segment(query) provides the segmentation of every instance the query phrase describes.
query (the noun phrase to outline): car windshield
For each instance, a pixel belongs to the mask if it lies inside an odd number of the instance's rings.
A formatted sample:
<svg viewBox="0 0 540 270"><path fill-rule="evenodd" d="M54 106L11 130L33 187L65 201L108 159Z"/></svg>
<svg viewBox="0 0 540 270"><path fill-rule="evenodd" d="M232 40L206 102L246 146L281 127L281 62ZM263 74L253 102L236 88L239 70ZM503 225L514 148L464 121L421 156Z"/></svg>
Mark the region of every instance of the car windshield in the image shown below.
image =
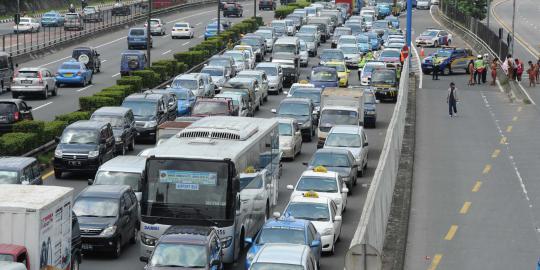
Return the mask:
<svg viewBox="0 0 540 270"><path fill-rule="evenodd" d="M388 22L386 21L376 21L372 23L372 28L374 29L387 28L388 26Z"/></svg>
<svg viewBox="0 0 540 270"><path fill-rule="evenodd" d="M197 90L198 88L198 84L197 80L187 79L178 79L180 80L175 80L173 83L173 87L180 87L192 90Z"/></svg>
<svg viewBox="0 0 540 270"><path fill-rule="evenodd" d="M328 82L337 81L337 76L336 72L334 72L327 70L313 70L311 74L311 80L316 81L326 81Z"/></svg>
<svg viewBox="0 0 540 270"><path fill-rule="evenodd" d="M371 16L365 16L361 18L363 19L362 20L365 22L373 22L373 17Z"/></svg>
<svg viewBox="0 0 540 270"><path fill-rule="evenodd" d="M380 55L380 57L386 57L395 58L399 58L400 56L400 52L396 50L384 50Z"/></svg>
<svg viewBox="0 0 540 270"><path fill-rule="evenodd" d="M313 103L318 105L319 104L321 99L321 95L319 92L311 90L305 90L297 89L292 93L291 97L302 98L307 98L311 99Z"/></svg>
<svg viewBox="0 0 540 270"><path fill-rule="evenodd" d="M327 109L322 112L320 121L321 125L357 125L358 121L357 112L353 111L343 110L333 110Z"/></svg>
<svg viewBox="0 0 540 270"><path fill-rule="evenodd" d="M261 45L260 44L258 40L254 38L243 38L241 41L241 45L249 45L253 47L257 47Z"/></svg>
<svg viewBox="0 0 540 270"><path fill-rule="evenodd" d="M150 23L151 26L154 26L159 24L161 23L157 20L151 20Z"/></svg>
<svg viewBox="0 0 540 270"><path fill-rule="evenodd" d="M273 52L276 53L282 52L287 53L294 53L296 50L296 45L294 44L275 44L273 48Z"/></svg>
<svg viewBox="0 0 540 270"><path fill-rule="evenodd" d="M14 262L14 259L12 255L8 254L0 254L0 261Z"/></svg>
<svg viewBox="0 0 540 270"><path fill-rule="evenodd" d="M60 69L71 70L78 70L80 69L80 65L78 64L62 64L60 68Z"/></svg>
<svg viewBox="0 0 540 270"><path fill-rule="evenodd" d="M339 41L337 42L340 44L356 44L357 42L356 38L348 37L342 37L344 36L340 37Z"/></svg>
<svg viewBox="0 0 540 270"><path fill-rule="evenodd" d="M203 73L207 74L211 76L224 76L224 69L220 69L204 68L205 69L201 70L201 73Z"/></svg>
<svg viewBox="0 0 540 270"><path fill-rule="evenodd" d="M434 37L439 33L436 31L429 31L429 30L424 32L420 35L423 36Z"/></svg>
<svg viewBox="0 0 540 270"><path fill-rule="evenodd" d="M369 41L369 37L367 36L362 35L357 37L358 41L358 43L368 43Z"/></svg>
<svg viewBox="0 0 540 270"><path fill-rule="evenodd" d="M54 13L47 13L42 16L44 18L56 17L56 14Z"/></svg>
<svg viewBox="0 0 540 270"><path fill-rule="evenodd" d="M225 59L211 59L208 64L210 67L210 65L215 66L222 66L226 67L231 65L230 64L229 60Z"/></svg>
<svg viewBox="0 0 540 270"><path fill-rule="evenodd" d="M270 228L263 228L256 242L257 244L261 245L269 243L278 243L299 244L306 244L305 236L305 232L302 228L298 227L297 228L291 227L272 227Z"/></svg>
<svg viewBox="0 0 540 270"><path fill-rule="evenodd" d="M119 116L100 115L94 115L90 118L93 120L101 121L103 122L107 122L111 124L111 126L116 127L124 127L124 124L123 117Z"/></svg>
<svg viewBox="0 0 540 270"><path fill-rule="evenodd" d="M28 71L22 70L21 72L20 70L16 76L18 78L38 78L39 72L37 71Z"/></svg>
<svg viewBox="0 0 540 270"><path fill-rule="evenodd" d="M396 79L396 76L394 72L387 70L378 70L374 72L373 71L371 79L372 83L382 83L391 84L395 83Z"/></svg>
<svg viewBox="0 0 540 270"><path fill-rule="evenodd" d="M197 268L204 268L207 264L207 260L206 247L203 245L168 243L159 243L155 248L150 261L150 266L159 267L168 267Z"/></svg>
<svg viewBox="0 0 540 270"><path fill-rule="evenodd" d="M351 30L349 29L336 29L334 32L334 36L349 35L351 34Z"/></svg>
<svg viewBox="0 0 540 270"><path fill-rule="evenodd" d="M135 36L144 36L145 32L143 29L133 29L130 31L130 35Z"/></svg>
<svg viewBox="0 0 540 270"><path fill-rule="evenodd" d="M19 183L18 174L16 171L0 171L0 184L17 184ZM1 262L1 258L0 260Z"/></svg>
<svg viewBox="0 0 540 270"><path fill-rule="evenodd" d="M156 114L157 108L157 102L153 101L130 101L128 100L123 102L122 107L124 107L131 108L133 112L134 116L153 116Z"/></svg>
<svg viewBox="0 0 540 270"><path fill-rule="evenodd" d="M356 47L341 47L342 52L345 54L358 54L358 48Z"/></svg>
<svg viewBox="0 0 540 270"><path fill-rule="evenodd" d="M316 14L316 10L317 12L316 8L305 8L305 9L307 12L307 14Z"/></svg>
<svg viewBox="0 0 540 270"><path fill-rule="evenodd" d="M201 101L203 102L196 102L193 109L192 110L192 115L225 115L229 113L227 103L222 102L206 101L208 102Z"/></svg>
<svg viewBox="0 0 540 270"><path fill-rule="evenodd" d="M333 167L350 167L350 164L347 155L343 154L333 153L324 153L319 152L321 153L316 153L310 163L310 165L314 167L318 166Z"/></svg>
<svg viewBox="0 0 540 270"><path fill-rule="evenodd" d="M441 50L437 51L437 56L440 57L450 57L452 55L452 51L448 50Z"/></svg>
<svg viewBox="0 0 540 270"><path fill-rule="evenodd" d="M262 182L262 177L256 177L256 175L249 174L249 175L240 176L240 190L247 189L260 189L262 186L263 180Z"/></svg>
<svg viewBox="0 0 540 270"><path fill-rule="evenodd" d="M294 135L292 133L293 129L291 124L287 123L280 123L279 126L279 135L282 136L290 136Z"/></svg>
<svg viewBox="0 0 540 270"><path fill-rule="evenodd" d="M277 72L278 72L276 67L268 67L258 66L257 65L256 70L261 70L265 71L265 73L269 76L277 76Z"/></svg>
<svg viewBox="0 0 540 270"><path fill-rule="evenodd" d="M308 191L323 192L334 193L338 192L338 188L336 178L321 177L317 177L305 176L298 181L296 188L297 191Z"/></svg>
<svg viewBox="0 0 540 270"><path fill-rule="evenodd" d="M362 32L363 30L362 25L360 24L348 24L350 25L345 25L350 28L351 28L352 34L357 34Z"/></svg>
<svg viewBox="0 0 540 270"><path fill-rule="evenodd" d="M73 206L73 210L77 217L115 217L118 215L119 201L116 199L110 199L98 197L83 197L76 200Z"/></svg>
<svg viewBox="0 0 540 270"><path fill-rule="evenodd" d="M136 192L140 190L139 184L141 180L141 174L135 173L124 172L104 171L99 171L96 176L94 182L95 185L128 185Z"/></svg>
<svg viewBox="0 0 540 270"><path fill-rule="evenodd" d="M323 51L323 52L320 57L321 60L331 60L342 61L344 60L344 56L342 52L340 51Z"/></svg>
<svg viewBox="0 0 540 270"><path fill-rule="evenodd" d="M367 63L362 71L362 74L367 73L371 73L374 69L378 68L382 68L385 66L378 64L373 64Z"/></svg>
<svg viewBox="0 0 540 270"><path fill-rule="evenodd" d="M227 52L223 55L230 56L231 56L235 62L240 62L245 60L244 57L243 53L241 52L235 53L237 52Z"/></svg>
<svg viewBox="0 0 540 270"><path fill-rule="evenodd" d="M314 34L312 33L317 33L318 30L317 27L301 27L299 31L299 33L309 33Z"/></svg>
<svg viewBox="0 0 540 270"><path fill-rule="evenodd" d="M328 208L327 204L318 203L298 202L291 202L283 213L287 213L291 216L297 219L303 219L313 221L329 221L330 217Z"/></svg>
<svg viewBox="0 0 540 270"><path fill-rule="evenodd" d="M283 115L296 115L309 116L311 112L309 111L309 107L306 103L286 102L282 102L279 107L278 114Z"/></svg>
<svg viewBox="0 0 540 270"><path fill-rule="evenodd" d="M306 42L314 42L315 40L315 36L311 35L298 35L297 37L300 39L305 41Z"/></svg>
<svg viewBox="0 0 540 270"><path fill-rule="evenodd" d="M178 100L187 100L189 97L189 93L191 93L191 91L187 92L189 91L181 90L177 90L173 88L171 88L170 91L174 93L177 96Z"/></svg>
<svg viewBox="0 0 540 270"><path fill-rule="evenodd" d="M285 264L279 263L263 263L255 262L250 268L250 269L255 270L304 270L304 267L300 265Z"/></svg>
<svg viewBox="0 0 540 270"><path fill-rule="evenodd" d="M361 147L361 139L360 135L356 134L338 133L330 133L327 138L325 142L325 146L336 147Z"/></svg>
<svg viewBox="0 0 540 270"><path fill-rule="evenodd" d="M66 129L63 134L61 139L61 143L66 144L96 144L99 136L97 132L93 130L75 129Z"/></svg>
<svg viewBox="0 0 540 270"><path fill-rule="evenodd" d="M273 32L267 31L256 31L255 34L259 35L265 38L266 39L271 39L273 38L272 33Z"/></svg>
<svg viewBox="0 0 540 270"><path fill-rule="evenodd" d="M179 28L187 28L189 27L188 24L184 23L177 23L173 26Z"/></svg>

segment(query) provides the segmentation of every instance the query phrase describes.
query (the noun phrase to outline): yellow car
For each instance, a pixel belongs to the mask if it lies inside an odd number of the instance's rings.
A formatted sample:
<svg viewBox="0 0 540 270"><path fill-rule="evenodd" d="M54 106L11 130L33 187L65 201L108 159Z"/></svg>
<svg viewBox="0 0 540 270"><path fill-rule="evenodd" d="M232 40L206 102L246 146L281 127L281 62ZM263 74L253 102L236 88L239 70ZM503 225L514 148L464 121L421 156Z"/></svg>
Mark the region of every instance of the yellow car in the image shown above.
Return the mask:
<svg viewBox="0 0 540 270"><path fill-rule="evenodd" d="M350 71L346 66L345 62L341 62L333 61L325 64L324 66L331 67L335 68L337 72L339 79L339 86L342 87L348 87L348 79Z"/></svg>

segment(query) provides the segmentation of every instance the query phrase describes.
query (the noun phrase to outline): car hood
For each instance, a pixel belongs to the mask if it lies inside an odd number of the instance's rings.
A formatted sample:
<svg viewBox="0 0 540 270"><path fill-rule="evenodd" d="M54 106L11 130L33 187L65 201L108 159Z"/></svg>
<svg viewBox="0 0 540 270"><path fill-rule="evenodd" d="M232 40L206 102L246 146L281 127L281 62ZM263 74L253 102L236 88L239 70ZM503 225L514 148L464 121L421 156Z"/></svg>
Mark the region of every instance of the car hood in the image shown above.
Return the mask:
<svg viewBox="0 0 540 270"><path fill-rule="evenodd" d="M67 153L71 153L88 154L89 151L93 151L98 149L96 144L58 144L57 148L62 150L62 152Z"/></svg>
<svg viewBox="0 0 540 270"><path fill-rule="evenodd" d="M109 226L114 224L116 220L116 217L86 217L82 216L84 217L77 217L81 231L84 231L84 229L104 229Z"/></svg>
<svg viewBox="0 0 540 270"><path fill-rule="evenodd" d="M357 147L332 147L326 146L323 148L334 149L344 149L349 150L354 157L359 157L361 150L361 148Z"/></svg>
<svg viewBox="0 0 540 270"><path fill-rule="evenodd" d="M313 80L309 82L314 85L317 88L333 87L337 87L338 82L336 81L313 81Z"/></svg>
<svg viewBox="0 0 540 270"><path fill-rule="evenodd" d="M135 121L148 121L155 120L155 116L151 115L147 115L145 116L134 116Z"/></svg>
<svg viewBox="0 0 540 270"><path fill-rule="evenodd" d="M277 76L267 76L269 83L270 84L275 84L279 83L279 77Z"/></svg>
<svg viewBox="0 0 540 270"><path fill-rule="evenodd" d="M279 136L279 140L280 144L291 144L292 142L292 138L294 137L290 136Z"/></svg>

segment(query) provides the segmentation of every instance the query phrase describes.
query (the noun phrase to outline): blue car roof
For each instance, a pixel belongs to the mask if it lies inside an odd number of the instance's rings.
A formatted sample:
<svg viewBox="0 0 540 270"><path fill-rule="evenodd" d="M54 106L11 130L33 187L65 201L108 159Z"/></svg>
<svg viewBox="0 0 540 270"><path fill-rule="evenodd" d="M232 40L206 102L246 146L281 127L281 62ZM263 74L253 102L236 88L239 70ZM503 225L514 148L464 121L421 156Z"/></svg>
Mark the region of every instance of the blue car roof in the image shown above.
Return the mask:
<svg viewBox="0 0 540 270"><path fill-rule="evenodd" d="M317 67L313 67L312 70L316 70L318 71L320 70L325 71L323 70L330 71L335 71L337 70L333 67L321 66L315 66Z"/></svg>
<svg viewBox="0 0 540 270"><path fill-rule="evenodd" d="M302 229L306 228L309 223L309 221L300 219L294 219L291 218L287 219L276 219L268 220L264 226L263 225L263 229L266 228L278 227L287 228L285 227L294 228L302 228Z"/></svg>
<svg viewBox="0 0 540 270"><path fill-rule="evenodd" d="M144 52L137 50L126 50L122 52L121 55L145 55L145 52Z"/></svg>

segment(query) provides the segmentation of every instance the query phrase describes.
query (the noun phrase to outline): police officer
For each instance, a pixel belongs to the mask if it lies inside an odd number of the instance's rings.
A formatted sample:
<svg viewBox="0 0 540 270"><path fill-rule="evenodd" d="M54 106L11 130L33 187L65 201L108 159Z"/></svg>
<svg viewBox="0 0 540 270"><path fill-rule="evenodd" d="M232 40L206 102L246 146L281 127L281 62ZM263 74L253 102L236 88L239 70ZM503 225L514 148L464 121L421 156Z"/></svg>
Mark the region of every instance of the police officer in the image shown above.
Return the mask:
<svg viewBox="0 0 540 270"><path fill-rule="evenodd" d="M475 83L480 84L482 83L482 75L484 71L484 66L485 66L482 55L478 55L477 58L474 63L474 67L475 73L474 75L475 79Z"/></svg>
<svg viewBox="0 0 540 270"><path fill-rule="evenodd" d="M442 62L440 58L439 59L438 54L434 54L432 58L433 68L432 79L434 80L438 80L438 75L440 67L441 62Z"/></svg>
<svg viewBox="0 0 540 270"><path fill-rule="evenodd" d="M487 72L489 60L489 56L488 54L484 54L482 61L482 66L483 70L482 75L482 81L485 85L487 78Z"/></svg>

